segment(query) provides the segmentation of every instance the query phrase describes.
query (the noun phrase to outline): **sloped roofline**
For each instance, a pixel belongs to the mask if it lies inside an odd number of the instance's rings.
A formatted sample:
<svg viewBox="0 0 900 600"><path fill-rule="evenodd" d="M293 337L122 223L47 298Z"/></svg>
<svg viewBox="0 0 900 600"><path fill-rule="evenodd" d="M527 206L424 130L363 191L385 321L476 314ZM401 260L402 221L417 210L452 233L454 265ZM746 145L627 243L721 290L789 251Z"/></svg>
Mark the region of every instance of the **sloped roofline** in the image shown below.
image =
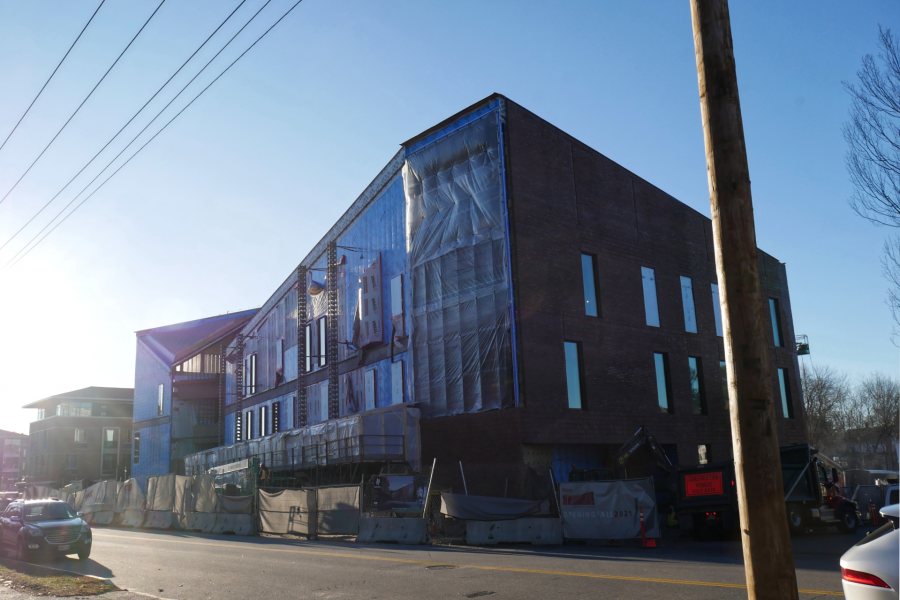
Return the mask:
<svg viewBox="0 0 900 600"><path fill-rule="evenodd" d="M134 394L134 388L105 387L97 386L91 386L79 389L47 397L30 403L23 406L23 408L41 408L58 403L61 401L100 401L123 402L133 402Z"/></svg>
<svg viewBox="0 0 900 600"><path fill-rule="evenodd" d="M169 367L212 346L220 340L241 330L252 317L260 310L255 308L236 312L223 314L137 331L135 333L138 339L156 358ZM229 319L232 323L226 328L212 332L199 339L194 343L178 349L174 353L167 347L153 338L154 333L164 333L186 328L201 326L204 322Z"/></svg>

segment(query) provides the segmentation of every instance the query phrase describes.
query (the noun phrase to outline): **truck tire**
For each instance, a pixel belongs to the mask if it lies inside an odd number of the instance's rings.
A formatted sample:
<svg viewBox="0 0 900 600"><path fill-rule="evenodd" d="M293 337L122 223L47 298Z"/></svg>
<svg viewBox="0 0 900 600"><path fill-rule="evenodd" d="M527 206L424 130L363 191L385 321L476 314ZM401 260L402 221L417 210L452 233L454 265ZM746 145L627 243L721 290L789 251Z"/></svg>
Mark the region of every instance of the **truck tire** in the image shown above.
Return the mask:
<svg viewBox="0 0 900 600"><path fill-rule="evenodd" d="M839 517L838 526L841 531L847 533L855 531L859 523L859 520L855 508L852 506L845 506Z"/></svg>
<svg viewBox="0 0 900 600"><path fill-rule="evenodd" d="M801 507L793 506L789 506L787 510L788 514L788 523L791 533L799 535L805 532L805 518Z"/></svg>

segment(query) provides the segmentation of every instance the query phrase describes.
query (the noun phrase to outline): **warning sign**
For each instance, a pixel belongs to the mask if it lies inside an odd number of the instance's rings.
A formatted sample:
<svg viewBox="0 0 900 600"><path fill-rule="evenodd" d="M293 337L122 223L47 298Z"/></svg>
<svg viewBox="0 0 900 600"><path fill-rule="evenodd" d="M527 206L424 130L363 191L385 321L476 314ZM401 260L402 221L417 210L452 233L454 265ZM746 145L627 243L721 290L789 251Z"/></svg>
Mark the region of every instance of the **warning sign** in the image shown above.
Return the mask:
<svg viewBox="0 0 900 600"><path fill-rule="evenodd" d="M685 496L689 497L723 495L723 473L719 471L684 475L684 482Z"/></svg>

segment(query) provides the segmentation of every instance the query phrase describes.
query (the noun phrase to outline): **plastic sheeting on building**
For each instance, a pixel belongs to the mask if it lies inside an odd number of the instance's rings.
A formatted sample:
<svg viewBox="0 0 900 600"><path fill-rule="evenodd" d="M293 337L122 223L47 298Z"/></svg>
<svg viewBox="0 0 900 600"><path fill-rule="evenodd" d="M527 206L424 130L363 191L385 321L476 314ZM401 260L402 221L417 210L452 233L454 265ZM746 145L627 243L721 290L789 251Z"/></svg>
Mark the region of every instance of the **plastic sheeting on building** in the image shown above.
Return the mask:
<svg viewBox="0 0 900 600"><path fill-rule="evenodd" d="M649 478L640 479L588 482L577 482L561 483L559 488L564 537L568 539L634 539L642 537L640 519L643 512L646 537L659 537L659 526L653 480Z"/></svg>
<svg viewBox="0 0 900 600"><path fill-rule="evenodd" d="M336 464L404 460L416 471L421 465L420 452L419 410L405 405L395 405L279 433L266 437L208 450L185 457L185 473L194 474L205 473L216 467L256 457L270 469L299 469Z"/></svg>
<svg viewBox="0 0 900 600"><path fill-rule="evenodd" d="M414 397L428 417L466 413L512 406L511 310L506 217L498 109L492 111L407 154L403 172L406 199L407 239L412 286L412 358Z"/></svg>
<svg viewBox="0 0 900 600"><path fill-rule="evenodd" d="M264 490L259 490L259 511L260 531L268 533L283 534L297 534L315 537L317 520L316 507L316 489L302 489L300 490L282 490L275 492L268 492Z"/></svg>
<svg viewBox="0 0 900 600"><path fill-rule="evenodd" d="M485 521L496 521L516 519L541 513L547 501L539 501L510 498L478 496L443 492L441 496L441 513L454 518L466 520Z"/></svg>

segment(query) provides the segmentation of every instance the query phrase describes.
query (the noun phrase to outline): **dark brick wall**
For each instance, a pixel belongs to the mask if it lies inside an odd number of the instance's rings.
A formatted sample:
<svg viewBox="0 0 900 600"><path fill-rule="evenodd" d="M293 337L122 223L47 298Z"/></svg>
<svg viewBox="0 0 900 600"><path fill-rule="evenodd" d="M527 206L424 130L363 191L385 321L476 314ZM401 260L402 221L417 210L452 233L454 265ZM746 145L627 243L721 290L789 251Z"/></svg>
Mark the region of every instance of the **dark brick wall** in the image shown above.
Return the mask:
<svg viewBox="0 0 900 600"><path fill-rule="evenodd" d="M507 102L507 164L519 346L519 363L522 406L517 424L522 444L620 444L641 424L665 444L676 444L681 464L695 464L697 444L711 444L713 459L727 458L731 452L728 416L719 373L719 361L724 359L723 340L715 334L711 284L716 279L710 220L615 163L512 102ZM805 440L797 363L793 347L794 334L784 265L764 253L759 254L765 296L779 298L786 347L775 349L775 364L789 369L795 419L779 421L782 443ZM584 367L585 410L567 409L563 340L581 341ZM601 317L584 316L580 253L597 255ZM662 413L658 408L652 352L668 353L674 414ZM692 415L687 356L700 357L709 414ZM660 328L645 326L641 266L655 268ZM699 334L685 333L679 276L692 277Z"/></svg>

